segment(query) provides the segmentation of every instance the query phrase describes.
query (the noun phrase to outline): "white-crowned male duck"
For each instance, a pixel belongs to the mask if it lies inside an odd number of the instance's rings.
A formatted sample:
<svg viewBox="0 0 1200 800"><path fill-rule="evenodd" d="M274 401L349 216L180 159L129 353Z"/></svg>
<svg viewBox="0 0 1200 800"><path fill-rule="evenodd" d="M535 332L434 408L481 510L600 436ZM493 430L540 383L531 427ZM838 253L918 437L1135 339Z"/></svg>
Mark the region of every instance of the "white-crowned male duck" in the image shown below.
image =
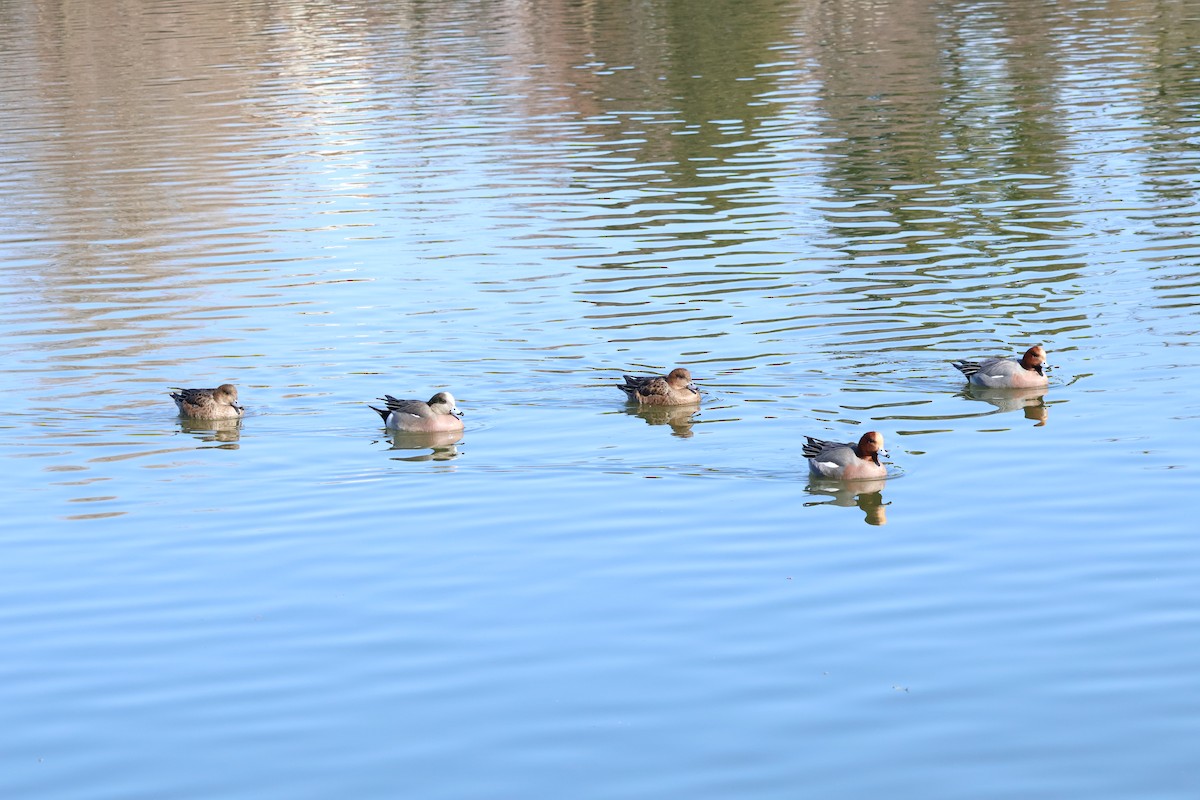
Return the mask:
<svg viewBox="0 0 1200 800"><path fill-rule="evenodd" d="M369 406L381 416L386 427L393 430L420 433L427 433L463 430L462 413L457 409L455 399L449 392L441 391L432 396L428 402L413 399L403 400L387 395L380 399L387 405L384 409Z"/></svg>

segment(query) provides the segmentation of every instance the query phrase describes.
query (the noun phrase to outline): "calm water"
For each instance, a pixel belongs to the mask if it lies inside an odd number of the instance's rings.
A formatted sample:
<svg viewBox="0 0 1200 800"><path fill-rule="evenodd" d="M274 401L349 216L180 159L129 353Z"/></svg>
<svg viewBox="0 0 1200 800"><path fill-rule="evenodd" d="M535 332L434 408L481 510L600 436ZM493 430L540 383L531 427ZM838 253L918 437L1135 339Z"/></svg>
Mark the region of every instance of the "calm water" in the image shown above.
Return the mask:
<svg viewBox="0 0 1200 800"><path fill-rule="evenodd" d="M891 798L1195 798L1200 785L1200 525L1196 524L1200 298L1200 8L1183 0L564 2L207 2L0 0L0 453L8 486L0 540L0 796L7 798ZM894 464L885 486L812 485L799 446L804 435L851 440L869 428L884 432ZM387 436L365 404L383 393L425 398L441 387L454 391L468 423L461 441L432 444ZM1015 353L1043 342L1054 368L1044 397L967 394L951 359ZM687 364L707 394L699 414L635 414L612 386L623 372L647 373ZM166 392L233 381L250 411L240 425L181 422Z"/></svg>

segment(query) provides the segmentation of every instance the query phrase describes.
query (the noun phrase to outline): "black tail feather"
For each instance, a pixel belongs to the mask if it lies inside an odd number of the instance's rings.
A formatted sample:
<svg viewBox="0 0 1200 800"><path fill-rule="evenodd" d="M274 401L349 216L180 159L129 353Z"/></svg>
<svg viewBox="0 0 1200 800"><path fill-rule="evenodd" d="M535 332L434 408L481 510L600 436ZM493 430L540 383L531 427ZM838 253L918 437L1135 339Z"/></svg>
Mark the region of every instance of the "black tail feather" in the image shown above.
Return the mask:
<svg viewBox="0 0 1200 800"><path fill-rule="evenodd" d="M979 363L962 360L951 363L953 366L969 378L977 372L979 371L980 367Z"/></svg>
<svg viewBox="0 0 1200 800"><path fill-rule="evenodd" d="M805 457L812 458L816 456L829 445L829 442L809 436L805 436L806 441L802 448L803 453Z"/></svg>

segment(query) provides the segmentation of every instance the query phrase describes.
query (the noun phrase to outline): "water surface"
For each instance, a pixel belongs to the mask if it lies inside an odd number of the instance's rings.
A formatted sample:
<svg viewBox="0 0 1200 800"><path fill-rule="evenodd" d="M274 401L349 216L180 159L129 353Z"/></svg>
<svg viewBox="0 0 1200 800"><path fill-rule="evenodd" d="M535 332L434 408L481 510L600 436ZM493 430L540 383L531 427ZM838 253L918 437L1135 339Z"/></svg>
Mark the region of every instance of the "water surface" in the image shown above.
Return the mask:
<svg viewBox="0 0 1200 800"><path fill-rule="evenodd" d="M1200 712L1200 549L1195 522L1200 249L1191 233L1200 214L1200 15L1186 2L743 2L551 3L59 2L0 2L0 456L9 466L0 586L0 793L9 798L587 797L828 798L1194 798ZM804 435L848 440L881 430L892 456L890 479L858 487L810 482L800 448ZM451 389L468 423L458 442L390 436L365 404L385 393L424 398ZM1017 353L1038 342L1050 352L1051 386L1043 396L968 392L950 360ZM699 413L637 413L612 384L686 364L706 393ZM224 425L179 420L168 390L237 383L248 416Z"/></svg>

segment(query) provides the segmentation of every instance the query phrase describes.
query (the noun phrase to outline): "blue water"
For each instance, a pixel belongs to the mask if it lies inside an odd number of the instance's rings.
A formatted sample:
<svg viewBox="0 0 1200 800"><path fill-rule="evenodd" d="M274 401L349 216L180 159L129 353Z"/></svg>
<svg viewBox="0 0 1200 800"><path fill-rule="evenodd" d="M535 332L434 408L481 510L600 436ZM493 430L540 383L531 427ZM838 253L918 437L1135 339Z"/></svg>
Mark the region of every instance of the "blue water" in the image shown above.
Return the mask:
<svg viewBox="0 0 1200 800"><path fill-rule="evenodd" d="M0 454L8 487L0 537L0 798L796 798L1190 798L1197 792L1194 742L1200 730L1200 541L1195 524L1200 245L1196 245L1200 18L1188 4L1001 1L970 5L745 2L612 4L348 3L67 4L22 0L0 6ZM891 453L888 481L863 485L812 483L800 448L804 435L846 440L879 429ZM452 390L467 423L461 440L430 443L389 435L366 405L382 394L422 398ZM969 394L951 360L1017 354L1037 342L1049 351L1051 386L1043 397ZM612 384L685 364L706 395L698 413L637 413ZM236 382L248 416L227 425L179 420L168 389Z"/></svg>

